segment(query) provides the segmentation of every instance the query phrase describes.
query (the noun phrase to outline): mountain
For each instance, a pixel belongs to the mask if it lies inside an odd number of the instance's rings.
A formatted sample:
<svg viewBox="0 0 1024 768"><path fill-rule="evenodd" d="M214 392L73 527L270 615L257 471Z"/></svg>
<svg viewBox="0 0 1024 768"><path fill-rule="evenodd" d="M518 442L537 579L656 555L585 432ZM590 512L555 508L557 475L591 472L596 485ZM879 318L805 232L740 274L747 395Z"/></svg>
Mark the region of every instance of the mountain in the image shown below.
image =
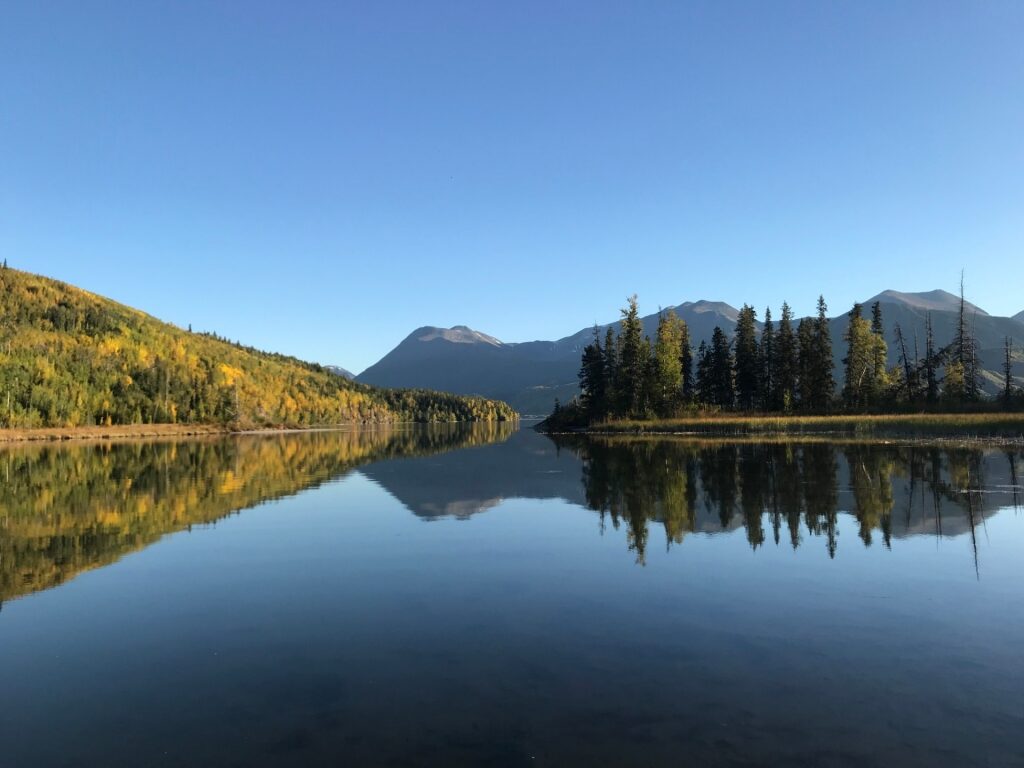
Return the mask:
<svg viewBox="0 0 1024 768"><path fill-rule="evenodd" d="M330 373L351 380L355 379L355 375L346 369L339 366L326 365L322 367Z"/></svg>
<svg viewBox="0 0 1024 768"><path fill-rule="evenodd" d="M920 293L903 293L895 291L885 291L863 303L865 317L870 317L870 305L877 300L881 306L888 345L890 366L898 364L900 352L896 341L895 326L900 325L907 347L908 356L924 355L927 319L930 313L936 345L940 348L950 343L955 336L959 314L960 298L942 289ZM969 302L965 302L965 316L973 334L977 340L982 373L982 389L990 395L1000 391L1003 380L1002 370L1005 352L1005 339L1010 336L1019 347L1024 340L1024 322L1018 319L993 316ZM845 354L844 336L848 325L848 317L844 314L833 318L830 323L838 377L842 374L841 360ZM1017 356L1014 368L1014 376L1024 376L1024 358Z"/></svg>
<svg viewBox="0 0 1024 768"><path fill-rule="evenodd" d="M416 330L383 358L357 376L357 381L380 386L411 386L499 398L525 414L549 414L556 397L565 403L577 393L577 376L582 350L593 338L594 328L585 328L555 341L508 343L462 325L447 329L427 326ZM960 304L959 297L943 290L914 293L887 290L863 302L866 317L874 300L881 303L891 366L897 364L899 356L894 329L899 323L912 357L915 337L920 354L924 353L926 318L930 312L937 346L947 345L953 337ZM1024 348L1024 319L995 317L967 302L964 307L979 343L985 390L991 393L998 391L1002 368L1004 339L1008 335ZM701 341L709 341L715 325L729 333L733 332L739 311L727 303L703 300L681 304L671 308L687 322L695 350ZM830 319L837 378L841 380L848 317L845 311ZM644 332L653 338L656 334L658 313L642 317ZM1015 363L1015 375L1024 377L1024 356ZM597 326L602 337L608 326L616 323Z"/></svg>
<svg viewBox="0 0 1024 768"><path fill-rule="evenodd" d="M1022 323L1024 323L1024 311L1022 311L1013 316L1013 320L1014 319Z"/></svg>
<svg viewBox="0 0 1024 768"><path fill-rule="evenodd" d="M887 290L865 301L863 306L870 307L875 301L885 304L899 305L923 312L949 312L958 313L960 305L960 297L940 289L927 292L909 293ZM965 300L964 305L968 315L981 315L988 316L988 313L971 303Z"/></svg>
<svg viewBox="0 0 1024 768"><path fill-rule="evenodd" d="M0 269L0 389L4 402L0 412L0 426L26 428L145 423L229 423L245 426L278 425L296 426L358 422L497 420L514 418L514 412L503 402L416 390L385 390L345 379L316 364L231 343L212 334L192 333L110 300L51 279L4 267Z"/></svg>
<svg viewBox="0 0 1024 768"><path fill-rule="evenodd" d="M524 414L547 414L557 398L567 402L577 391L577 377L582 349L593 339L594 327L585 328L555 341L538 341L507 343L465 326L446 328L427 326L417 329L380 360L357 376L357 381L383 387L412 386L466 394L500 398ZM672 308L687 322L695 345L709 339L716 324L731 332L738 316L738 310L722 302L699 301L685 303ZM654 338L658 323L658 313L642 317L644 332ZM597 326L602 337L609 325L619 326L616 322Z"/></svg>

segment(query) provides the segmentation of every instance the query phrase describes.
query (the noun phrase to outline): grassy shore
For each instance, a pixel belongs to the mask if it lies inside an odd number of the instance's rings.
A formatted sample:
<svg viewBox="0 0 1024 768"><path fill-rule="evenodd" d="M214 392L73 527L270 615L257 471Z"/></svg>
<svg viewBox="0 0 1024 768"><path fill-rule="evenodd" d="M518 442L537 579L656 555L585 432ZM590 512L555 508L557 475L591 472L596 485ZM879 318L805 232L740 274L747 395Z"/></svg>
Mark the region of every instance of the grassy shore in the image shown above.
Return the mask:
<svg viewBox="0 0 1024 768"><path fill-rule="evenodd" d="M0 429L0 442L84 440L109 439L123 439L188 436L224 434L236 431L228 425L166 424L125 425L26 429Z"/></svg>
<svg viewBox="0 0 1024 768"><path fill-rule="evenodd" d="M993 437L1024 440L1024 413L924 414L805 416L763 415L713 415L654 420L612 420L577 429L549 430L595 434L664 434L720 436L789 434L873 436L882 437Z"/></svg>

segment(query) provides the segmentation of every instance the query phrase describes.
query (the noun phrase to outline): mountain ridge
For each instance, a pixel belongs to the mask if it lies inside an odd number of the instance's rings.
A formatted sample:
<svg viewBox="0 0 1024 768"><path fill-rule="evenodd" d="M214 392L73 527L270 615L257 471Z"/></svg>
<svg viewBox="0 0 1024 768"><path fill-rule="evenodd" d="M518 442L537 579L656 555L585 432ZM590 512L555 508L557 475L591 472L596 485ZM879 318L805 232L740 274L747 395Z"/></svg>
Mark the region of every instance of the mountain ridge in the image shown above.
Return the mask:
<svg viewBox="0 0 1024 768"><path fill-rule="evenodd" d="M556 398L566 401L577 393L577 375L582 348L592 340L595 329L602 338L608 327L618 327L619 320L582 329L552 341L505 342L463 325L444 330L428 326L413 332L391 351L356 377L358 381L383 386L420 386L504 399L523 413L542 414L549 412ZM921 292L903 292L889 289L861 303L866 312L875 300L882 306L891 366L899 359L893 332L898 322L909 345L923 345L926 319L930 315L939 346L951 339L960 304L960 297L941 289ZM980 307L965 301L965 308L979 340L984 386L991 392L997 389L1004 337L1011 336L1024 344L1024 312L1020 319L995 317ZM725 302L703 299L668 307L687 322L695 351L701 341L709 341L715 325L732 334L740 310ZM829 318L837 373L840 377L845 347L843 337L849 320L846 311ZM445 344L444 331L473 334L492 341L488 344ZM641 317L644 334L655 337L659 312ZM426 329L433 331L429 339L419 343L416 336Z"/></svg>

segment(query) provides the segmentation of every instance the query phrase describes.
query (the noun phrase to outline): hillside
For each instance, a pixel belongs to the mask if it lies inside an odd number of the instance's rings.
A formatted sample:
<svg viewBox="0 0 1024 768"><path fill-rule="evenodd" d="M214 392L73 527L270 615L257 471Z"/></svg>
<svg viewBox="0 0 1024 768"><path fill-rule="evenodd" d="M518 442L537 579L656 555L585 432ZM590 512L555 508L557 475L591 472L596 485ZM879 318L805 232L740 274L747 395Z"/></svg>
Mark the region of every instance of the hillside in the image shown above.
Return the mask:
<svg viewBox="0 0 1024 768"><path fill-rule="evenodd" d="M357 381L380 386L415 386L503 399L522 413L548 414L556 398L565 403L577 393L577 378L582 350L593 338L593 327L585 328L558 340L504 343L484 333L462 326L446 329L427 326L416 330L383 358L358 376ZM914 293L887 290L863 302L866 311L875 300L882 304L890 366L898 362L898 350L893 338L898 322L910 346L916 337L923 355L926 318L930 312L937 345L942 346L952 340L960 298L943 290ZM967 302L966 309L979 344L984 390L993 395L1001 385L1004 337L1010 336L1016 345L1014 376L1024 378L1024 314L1015 318L998 318ZM695 350L701 341L709 341L715 325L732 334L739 311L727 303L701 300L671 307L687 323ZM830 323L837 377L841 382L848 308L831 307L834 314ZM642 318L643 332L654 338L659 314L653 313ZM617 322L598 326L600 335L611 325L618 326ZM780 310L773 308L777 322ZM763 320L763 308L758 308L759 316Z"/></svg>
<svg viewBox="0 0 1024 768"><path fill-rule="evenodd" d="M192 333L110 300L54 280L3 267L0 271L0 426L20 428L149 423L230 423L242 426L282 425L301 426L361 422L504 420L514 418L514 412L505 403L419 390L385 390L347 380L318 365L230 343L211 334Z"/></svg>

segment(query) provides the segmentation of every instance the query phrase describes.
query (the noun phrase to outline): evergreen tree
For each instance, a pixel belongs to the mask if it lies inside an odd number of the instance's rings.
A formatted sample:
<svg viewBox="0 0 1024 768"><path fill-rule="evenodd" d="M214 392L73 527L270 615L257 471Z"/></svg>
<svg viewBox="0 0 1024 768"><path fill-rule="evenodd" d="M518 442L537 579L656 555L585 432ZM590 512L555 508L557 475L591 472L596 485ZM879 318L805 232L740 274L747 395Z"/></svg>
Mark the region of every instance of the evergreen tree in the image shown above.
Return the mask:
<svg viewBox="0 0 1024 768"><path fill-rule="evenodd" d="M938 401L939 391L937 370L939 362L939 356L935 348L934 334L931 314L929 311L926 315L926 343L925 358L923 362L925 385L925 394L927 402L933 404Z"/></svg>
<svg viewBox="0 0 1024 768"><path fill-rule="evenodd" d="M966 304L964 296L964 281L962 272L960 288L960 298L956 334L953 346L953 359L959 366L960 372L959 376L954 376L954 382L962 377L962 384L959 388L961 402L972 401L978 398L980 390L977 367L977 345L971 329L968 326L966 315Z"/></svg>
<svg viewBox="0 0 1024 768"><path fill-rule="evenodd" d="M774 383L772 403L770 409L776 411L789 411L795 403L798 396L797 383L799 368L799 353L797 341L792 324L792 312L788 304L784 302L781 311L781 316L775 345L776 349L771 362L773 370L772 378Z"/></svg>
<svg viewBox="0 0 1024 768"><path fill-rule="evenodd" d="M689 402L693 400L695 395L694 378L694 361L689 330L685 320L679 318L680 344L680 361L682 396L683 402Z"/></svg>
<svg viewBox="0 0 1024 768"><path fill-rule="evenodd" d="M758 386L760 366L756 324L756 311L745 303L739 313L735 333L734 352L735 388L738 407L742 410L753 410L759 402L759 390Z"/></svg>
<svg viewBox="0 0 1024 768"><path fill-rule="evenodd" d="M1012 339L1007 335L1004 344L1004 361L1003 365L1004 381L1003 393L1002 393L1004 405L1007 409L1011 406L1013 390L1012 361Z"/></svg>
<svg viewBox="0 0 1024 768"><path fill-rule="evenodd" d="M683 391L682 363L680 351L682 347L683 332L681 326L682 322L672 309L660 314L653 357L652 388L652 406L658 415L665 416L671 415L679 404Z"/></svg>
<svg viewBox="0 0 1024 768"><path fill-rule="evenodd" d="M735 391L733 377L734 363L729 339L720 327L716 326L713 332L710 354L713 404L717 405L723 408L733 408L735 400Z"/></svg>
<svg viewBox="0 0 1024 768"><path fill-rule="evenodd" d="M619 401L618 410L623 416L642 416L642 410L649 352L644 343L642 332L642 325L639 318L636 294L628 298L628 306L622 310L621 330L618 339L618 361L616 383L616 390Z"/></svg>
<svg viewBox="0 0 1024 768"><path fill-rule="evenodd" d="M617 340L613 326L609 326L606 331L603 353L605 392L605 408L607 413L611 413L615 410L617 401L616 384L618 367L617 346Z"/></svg>
<svg viewBox="0 0 1024 768"><path fill-rule="evenodd" d="M870 384L870 404L879 405L889 390L890 384L888 368L888 346L885 340L884 326L880 302L876 301L872 306L872 316L870 346L871 372L872 376Z"/></svg>
<svg viewBox="0 0 1024 768"><path fill-rule="evenodd" d="M906 400L912 404L916 402L919 396L920 385L918 367L918 361L911 362L902 330L900 324L896 323L894 329L899 349L899 361L903 371L903 382Z"/></svg>
<svg viewBox="0 0 1024 768"><path fill-rule="evenodd" d="M697 366L695 387L697 400L701 403L706 405L714 403L714 384L712 372L712 360L710 347L702 340L699 345L697 353Z"/></svg>
<svg viewBox="0 0 1024 768"><path fill-rule="evenodd" d="M592 422L605 415L607 411L605 368L604 352L601 347L598 330L595 326L593 342L584 348L579 374L580 402L588 421Z"/></svg>
<svg viewBox="0 0 1024 768"><path fill-rule="evenodd" d="M809 318L800 318L797 328L798 364L798 378L797 385L799 396L799 405L802 410L812 410L815 395L814 382L814 363L815 349L814 326L813 321Z"/></svg>
<svg viewBox="0 0 1024 768"><path fill-rule="evenodd" d="M761 335L760 346L760 366L759 370L760 376L759 388L760 394L760 406L763 411L772 410L775 397L774 365L775 349L775 336L770 307L766 307L764 324Z"/></svg>
<svg viewBox="0 0 1024 768"><path fill-rule="evenodd" d="M833 370L832 346L827 315L827 305L823 297L819 295L817 316L813 322L812 331L813 340L808 371L811 379L808 392L810 396L807 404L812 410L827 411L831 404L835 389Z"/></svg>

